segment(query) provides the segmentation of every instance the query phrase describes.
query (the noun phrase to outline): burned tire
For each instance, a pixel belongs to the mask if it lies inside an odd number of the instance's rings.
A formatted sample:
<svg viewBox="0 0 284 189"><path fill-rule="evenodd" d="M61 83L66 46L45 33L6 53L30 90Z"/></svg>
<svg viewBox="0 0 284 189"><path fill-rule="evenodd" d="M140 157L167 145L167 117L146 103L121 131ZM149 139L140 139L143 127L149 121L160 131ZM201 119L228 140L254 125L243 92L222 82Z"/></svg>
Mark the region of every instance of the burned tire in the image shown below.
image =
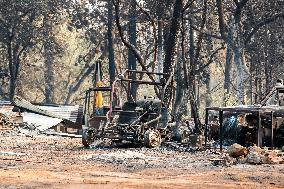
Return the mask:
<svg viewBox="0 0 284 189"><path fill-rule="evenodd" d="M85 147L89 147L94 141L94 134L93 130L85 129L84 128L82 135L82 143Z"/></svg>
<svg viewBox="0 0 284 189"><path fill-rule="evenodd" d="M159 147L161 144L161 135L159 131L157 130L149 130L145 132L144 137L144 143L146 147L151 148Z"/></svg>

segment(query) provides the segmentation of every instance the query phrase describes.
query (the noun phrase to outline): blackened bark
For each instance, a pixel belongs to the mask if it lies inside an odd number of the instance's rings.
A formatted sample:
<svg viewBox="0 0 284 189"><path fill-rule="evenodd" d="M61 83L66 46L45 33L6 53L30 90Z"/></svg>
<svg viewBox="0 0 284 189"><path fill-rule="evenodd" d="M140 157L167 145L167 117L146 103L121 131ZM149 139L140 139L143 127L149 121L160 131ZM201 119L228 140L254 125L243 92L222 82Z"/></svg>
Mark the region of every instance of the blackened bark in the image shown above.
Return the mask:
<svg viewBox="0 0 284 189"><path fill-rule="evenodd" d="M10 80L9 83L9 99L12 101L15 95L16 87L17 87L16 84L19 72L20 61L19 56L15 48L13 48L13 43L11 38L8 44L7 43L8 48L7 49L9 65Z"/></svg>
<svg viewBox="0 0 284 189"><path fill-rule="evenodd" d="M53 49L51 44L49 40L47 39L48 40L44 41L44 53L45 61L44 59L45 67L45 95L45 103L49 104L54 103L54 69L53 71L54 60Z"/></svg>
<svg viewBox="0 0 284 189"><path fill-rule="evenodd" d="M136 32L136 4L135 0L131 0L131 3L129 9L129 28L128 33L129 37L129 41L132 45L136 46L136 37L137 39ZM131 70L136 70L136 58L134 54L131 49L128 49L128 69ZM131 85L130 94L128 97L128 101L136 100L137 87L133 82ZM131 74L131 79L136 80L136 74L134 73Z"/></svg>
<svg viewBox="0 0 284 189"><path fill-rule="evenodd" d="M113 39L112 33L113 17L113 5L112 0L108 0L108 28L107 32L108 42L108 51L109 67L110 85L112 84L112 83L115 79L115 63L114 56Z"/></svg>
<svg viewBox="0 0 284 189"><path fill-rule="evenodd" d="M195 80L198 61L199 58L202 45L203 37L204 39L203 31L205 27L207 10L207 0L204 0L204 5L202 15L202 20L200 30L201 31L198 36L196 46L194 42L193 28L191 26L190 29L190 53L189 51L190 57L190 68L189 75L188 80L189 78L188 84L189 94L189 98L191 106L191 116L193 117L195 124L195 132L200 133L201 123L199 115L198 104L196 97L196 84Z"/></svg>
<svg viewBox="0 0 284 189"><path fill-rule="evenodd" d="M178 61L177 63L175 77L176 83L176 87L175 102L173 107L173 111L172 111L176 119L178 119L180 118L179 113L179 108L183 100L184 84L183 84L184 82L182 76L183 75L180 72L180 70L182 70L181 64L182 66L182 61L184 61L182 56L180 52L178 56ZM183 46L182 47L183 49Z"/></svg>
<svg viewBox="0 0 284 189"><path fill-rule="evenodd" d="M242 11L248 0L236 1L235 2L237 6L235 10L234 11L234 16L231 21L230 26L229 28L227 24L226 24L224 20L225 18L223 7L223 1L221 0L216 0L216 4L218 13L219 27L220 33L223 39L232 50L232 51L234 55L234 63L236 64L237 70L237 94L238 104L245 104L245 82L248 77L249 73L248 69L244 61L243 53L244 47L242 40L242 30L240 24L242 13Z"/></svg>
<svg viewBox="0 0 284 189"><path fill-rule="evenodd" d="M52 23L48 20L50 19L46 14L44 17L44 26L45 24L44 32L45 38L43 42L44 52L44 62L45 70L44 74L45 82L45 95L44 93L45 99L45 103L50 104L54 103L54 72L53 68L54 64L55 46L53 38L51 37L52 31Z"/></svg>
<svg viewBox="0 0 284 189"><path fill-rule="evenodd" d="M210 85L211 81L211 77L209 69L207 72L208 72L205 77L206 93L205 105L206 107L210 107L212 103L211 92L211 83Z"/></svg>
<svg viewBox="0 0 284 189"><path fill-rule="evenodd" d="M164 73L168 73L172 72L172 61L175 54L175 52L176 40L179 28L181 16L183 1L184 0L176 0L174 7L173 15L172 17L171 24L169 32L166 43L165 54L165 58L163 67L164 67L163 71ZM163 102L164 100L165 105L168 107L170 104L172 94L171 90L171 86L168 86L165 92Z"/></svg>
<svg viewBox="0 0 284 189"><path fill-rule="evenodd" d="M226 51L226 55L225 70L224 87L226 95L227 94L229 94L231 90L231 77L232 61L232 51L230 47L227 47Z"/></svg>
<svg viewBox="0 0 284 189"><path fill-rule="evenodd" d="M157 46L157 61L158 65L157 68L157 72L161 73L162 72L163 60L163 26L162 22L161 17L162 16L158 15L158 29Z"/></svg>

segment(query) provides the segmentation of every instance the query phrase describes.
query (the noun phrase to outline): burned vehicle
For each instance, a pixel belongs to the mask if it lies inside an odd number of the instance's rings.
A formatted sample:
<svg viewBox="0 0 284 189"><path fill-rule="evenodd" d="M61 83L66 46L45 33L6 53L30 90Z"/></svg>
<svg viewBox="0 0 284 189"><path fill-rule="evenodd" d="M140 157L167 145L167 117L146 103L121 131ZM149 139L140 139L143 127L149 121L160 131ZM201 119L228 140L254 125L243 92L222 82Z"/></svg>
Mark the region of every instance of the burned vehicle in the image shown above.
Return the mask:
<svg viewBox="0 0 284 189"><path fill-rule="evenodd" d="M215 140L219 140L221 149L225 142L231 141L232 143L236 142L244 146L250 146L255 144L260 147L280 147L284 146L284 86L280 81L267 96L263 99L259 105L247 105L228 107L210 107L206 108L205 121L205 131L206 145L211 139Z"/></svg>
<svg viewBox="0 0 284 189"><path fill-rule="evenodd" d="M163 101L164 94L166 87L172 84L172 75L168 74L133 70L125 70L123 73L117 76L111 87L96 87L87 91L85 103L85 115L83 131L83 146L89 146L96 139L110 139L114 142L119 143L126 141L133 143L143 144L147 147L159 147L162 141L172 138L172 129L175 123L169 113L168 108L164 106ZM146 95L143 99L137 100L131 97L131 85L135 85L137 87L143 85L150 85L157 88L160 98L148 97ZM128 99L122 106L118 106L118 96L117 91L118 89L117 84L120 84L120 88L124 88L126 92ZM109 106L102 106L100 98L101 98L101 91L109 91ZM147 74L151 80L139 80L133 79L132 74ZM93 111L90 111L91 104L93 104ZM154 80L154 78L162 77L159 79ZM94 95L90 95L93 91Z"/></svg>

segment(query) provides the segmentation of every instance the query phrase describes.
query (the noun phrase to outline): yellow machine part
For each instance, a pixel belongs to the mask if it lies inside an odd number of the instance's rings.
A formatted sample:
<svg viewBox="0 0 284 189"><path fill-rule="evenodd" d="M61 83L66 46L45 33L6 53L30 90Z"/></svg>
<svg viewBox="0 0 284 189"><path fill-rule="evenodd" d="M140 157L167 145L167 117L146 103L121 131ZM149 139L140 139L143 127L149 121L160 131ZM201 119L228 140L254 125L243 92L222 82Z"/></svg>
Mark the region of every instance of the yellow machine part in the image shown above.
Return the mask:
<svg viewBox="0 0 284 189"><path fill-rule="evenodd" d="M95 95L96 103L96 108L103 108L103 95L101 91L97 91ZM98 87L102 87L103 85L104 84L100 81L98 81L96 85Z"/></svg>

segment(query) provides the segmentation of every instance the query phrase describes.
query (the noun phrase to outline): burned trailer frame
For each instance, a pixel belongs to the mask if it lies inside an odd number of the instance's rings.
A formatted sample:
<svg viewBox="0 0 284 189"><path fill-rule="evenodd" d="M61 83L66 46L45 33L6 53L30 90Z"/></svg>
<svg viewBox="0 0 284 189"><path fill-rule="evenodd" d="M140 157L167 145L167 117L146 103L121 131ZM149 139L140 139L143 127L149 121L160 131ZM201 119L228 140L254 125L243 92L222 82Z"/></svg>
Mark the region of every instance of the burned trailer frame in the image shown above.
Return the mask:
<svg viewBox="0 0 284 189"><path fill-rule="evenodd" d="M220 143L220 148L222 151L224 139L224 131L226 130L226 126L223 124L225 115L242 115L245 120L243 123L246 124L247 128L252 128L256 130L255 135L255 139L254 144L260 147L264 146L262 145L273 147L282 147L284 144L284 87L281 82L280 84L273 88L265 97L262 101L260 105L254 105L226 107L207 107L205 111L205 146L207 147L208 142L211 130L212 122L209 123L210 114L214 112L218 114L217 118L218 122L219 135ZM243 125L241 125L243 130L245 130ZM245 137L244 135L239 137ZM242 134L245 135L246 133Z"/></svg>
<svg viewBox="0 0 284 189"><path fill-rule="evenodd" d="M107 138L117 142L127 141L137 143L144 143L148 147L155 147L160 145L162 138L166 137L168 133L169 122L167 108L163 106L164 94L166 87L170 85L172 80L172 74L152 72L133 70L125 70L122 74L118 75L112 84L112 88L110 100L110 109L107 113L107 123L100 129L98 131L96 136L102 139ZM159 98L146 98L138 100L133 99L124 103L121 110L114 109L112 104L113 104L116 85L120 82L122 87L126 83L126 88L127 97L131 96L131 85L150 85L157 86L160 92ZM132 79L132 74L140 74L147 74L151 80L140 80ZM162 77L159 81L154 79L158 76ZM113 118L117 115L116 119Z"/></svg>
<svg viewBox="0 0 284 189"><path fill-rule="evenodd" d="M256 125L250 125L256 129L256 138L257 140L255 141L256 145L261 147L263 139L262 138L262 131L263 127L262 122L263 119L269 119L270 126L271 132L271 147L273 147L274 141L274 136L273 129L274 131L273 119L275 115L273 110L269 107L264 107L251 106L247 107L214 107L206 108L205 115L205 146L207 147L208 142L209 138L210 126L209 119L210 113L214 112L218 112L219 132L220 145L220 149L222 152L224 141L224 132L225 128L224 121L224 115L251 115L255 117L256 119Z"/></svg>

